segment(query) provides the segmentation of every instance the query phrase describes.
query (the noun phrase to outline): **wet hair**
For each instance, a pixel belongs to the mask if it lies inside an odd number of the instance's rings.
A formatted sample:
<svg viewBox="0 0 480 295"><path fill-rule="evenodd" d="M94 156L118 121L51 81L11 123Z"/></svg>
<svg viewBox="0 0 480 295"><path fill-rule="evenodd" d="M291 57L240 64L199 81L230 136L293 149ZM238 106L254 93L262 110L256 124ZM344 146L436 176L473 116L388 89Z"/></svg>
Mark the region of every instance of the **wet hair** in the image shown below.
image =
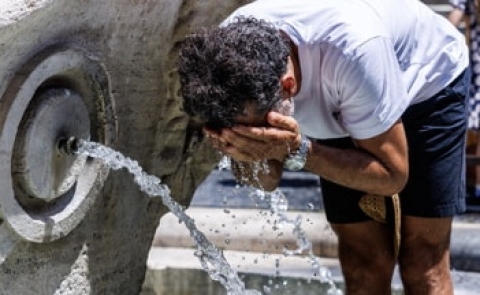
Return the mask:
<svg viewBox="0 0 480 295"><path fill-rule="evenodd" d="M197 116L208 128L217 129L233 126L235 117L243 113L247 103L253 103L259 115L265 113L281 100L280 78L286 72L287 58L290 52L287 37L269 23L252 17L242 17L236 19L226 26L210 28L203 28L198 31L187 36L182 42L178 62L178 69L181 87L180 92L183 98L183 108L188 114Z"/></svg>

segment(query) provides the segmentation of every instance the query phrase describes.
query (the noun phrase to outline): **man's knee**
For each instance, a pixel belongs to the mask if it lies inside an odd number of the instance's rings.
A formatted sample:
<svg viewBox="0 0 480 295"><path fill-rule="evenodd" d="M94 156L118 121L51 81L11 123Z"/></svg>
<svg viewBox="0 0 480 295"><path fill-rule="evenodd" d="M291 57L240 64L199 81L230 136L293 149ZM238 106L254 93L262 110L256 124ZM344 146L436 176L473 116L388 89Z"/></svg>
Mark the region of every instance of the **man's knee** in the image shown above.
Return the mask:
<svg viewBox="0 0 480 295"><path fill-rule="evenodd" d="M395 265L395 261L394 256L391 250L385 248L367 244L361 245L344 241L339 242L339 256L343 272L346 277L364 279L369 276L373 276L380 281L384 279L390 281Z"/></svg>
<svg viewBox="0 0 480 295"><path fill-rule="evenodd" d="M414 293L422 292L425 294L435 294L429 292L438 288L445 290L450 289L439 285L444 284L449 285L450 279L450 265L449 256L451 220L446 219L428 220L416 219L414 218L404 223L401 247L398 260L399 264L399 268L403 283L406 289ZM449 292L441 294L449 294Z"/></svg>
<svg viewBox="0 0 480 295"><path fill-rule="evenodd" d="M342 272L345 278L347 290L352 294L362 294L363 291L372 292L364 294L383 294L390 289L391 279L395 265L394 249L393 244L393 236L390 230L385 226L376 222L370 221L368 222L350 225L332 225L339 239L339 256L342 268ZM371 286L375 286L373 291Z"/></svg>
<svg viewBox="0 0 480 295"><path fill-rule="evenodd" d="M405 217L402 223L402 238L399 256L399 263L402 269L410 269L419 267L426 268L431 267L439 263L449 251L450 244L451 222L451 218L439 219L441 218L433 219L409 217Z"/></svg>
<svg viewBox="0 0 480 295"><path fill-rule="evenodd" d="M400 272L403 279L408 281L421 280L428 275L434 275L440 269L444 268L449 269L449 246L450 242L449 237L445 237L444 239L436 241L430 241L421 237L417 237L415 240L405 241L402 244L400 251L399 259Z"/></svg>

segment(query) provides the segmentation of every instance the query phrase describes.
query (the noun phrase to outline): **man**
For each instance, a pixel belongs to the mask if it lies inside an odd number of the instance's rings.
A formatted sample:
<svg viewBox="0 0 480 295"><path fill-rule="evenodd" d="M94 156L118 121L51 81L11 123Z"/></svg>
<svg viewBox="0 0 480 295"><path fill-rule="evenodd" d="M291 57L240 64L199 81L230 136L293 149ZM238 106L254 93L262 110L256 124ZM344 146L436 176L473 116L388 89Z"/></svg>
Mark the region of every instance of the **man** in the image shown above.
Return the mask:
<svg viewBox="0 0 480 295"><path fill-rule="evenodd" d="M180 81L185 110L205 122L205 132L216 148L230 156L241 180L271 191L279 184L284 167L291 170L304 169L320 176L327 218L338 237L340 260L348 294L389 294L394 267L397 261L406 294L454 294L449 269L450 234L453 215L465 211L464 196L464 159L466 123L466 90L468 83L468 53L462 36L448 21L417 0L376 0L294 1L260 0L238 9L217 28L203 29L187 37L182 45L179 61ZM379 222L364 211L365 196L384 196L381 203L372 202L374 211L384 214L387 221L393 219L392 196L398 194L401 202L401 244L397 258L395 254L391 224ZM292 117L280 111L280 105L290 103L294 109ZM252 176L245 172L257 170L259 160L269 167Z"/></svg>

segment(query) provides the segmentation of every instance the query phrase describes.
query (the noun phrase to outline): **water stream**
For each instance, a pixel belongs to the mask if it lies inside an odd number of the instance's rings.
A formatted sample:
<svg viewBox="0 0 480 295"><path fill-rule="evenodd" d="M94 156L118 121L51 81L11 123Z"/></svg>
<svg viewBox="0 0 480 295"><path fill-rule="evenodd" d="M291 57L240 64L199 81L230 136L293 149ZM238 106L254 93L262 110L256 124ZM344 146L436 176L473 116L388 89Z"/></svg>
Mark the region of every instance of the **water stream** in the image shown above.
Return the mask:
<svg viewBox="0 0 480 295"><path fill-rule="evenodd" d="M85 141L81 141L74 152L78 154L82 154L99 159L107 165L111 170L118 170L125 168L133 175L135 183L139 186L140 190L152 197L160 197L163 203L187 228L197 247L195 255L199 260L203 269L209 274L210 278L222 284L225 288L228 295L261 295L262 293L256 290L246 289L244 282L226 260L222 251L212 244L202 232L198 230L193 219L185 213L185 208L176 202L170 195L170 190L158 177L145 173L137 161L125 156L119 152L98 143ZM278 216L278 225L290 224L294 226L294 233L297 238L298 250L285 250L285 255L294 255L301 254L307 251L317 279L330 285L327 295L341 295L342 291L337 288L328 269L320 265L318 258L313 255L312 246L301 227L302 222L301 215L293 220L288 219L286 212L288 208L288 203L282 192L278 189L270 194L260 190L255 191L255 197L263 199L269 198L272 212ZM264 169L263 165L257 169ZM263 291L270 293L268 289Z"/></svg>
<svg viewBox="0 0 480 295"><path fill-rule="evenodd" d="M134 176L135 183L139 186L140 190L153 197L160 197L164 204L179 220L185 224L197 246L196 255L199 259L203 269L207 272L212 279L221 283L226 288L228 295L260 295L261 293L255 290L247 290L244 283L226 260L222 251L209 241L203 233L198 230L193 219L185 213L184 208L170 197L170 190L158 177L146 174L136 161L124 156L119 152L97 143L84 141L80 144L76 153L85 155L99 159L112 169L117 170L125 168Z"/></svg>

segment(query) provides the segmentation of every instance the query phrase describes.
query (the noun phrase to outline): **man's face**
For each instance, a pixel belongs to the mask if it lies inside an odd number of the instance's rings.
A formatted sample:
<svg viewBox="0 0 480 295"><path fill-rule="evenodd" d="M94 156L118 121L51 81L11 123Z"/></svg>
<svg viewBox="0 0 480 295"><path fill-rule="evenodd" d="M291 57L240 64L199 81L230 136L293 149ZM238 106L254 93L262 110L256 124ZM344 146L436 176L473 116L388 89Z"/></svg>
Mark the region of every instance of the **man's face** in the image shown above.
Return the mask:
<svg viewBox="0 0 480 295"><path fill-rule="evenodd" d="M289 116L293 115L294 107L293 99L288 98L281 101L274 107L270 110L264 113L259 113L256 111L254 103L249 103L247 104L243 113L239 115L234 119L235 125L239 125L257 127L268 127L267 116L268 112L273 111L280 113L285 116Z"/></svg>
<svg viewBox="0 0 480 295"><path fill-rule="evenodd" d="M264 127L268 126L266 116L268 112L268 111L264 113L260 113L256 110L255 105L252 101L251 103L247 103L243 112L239 115L234 118L235 125L247 126L256 127Z"/></svg>

